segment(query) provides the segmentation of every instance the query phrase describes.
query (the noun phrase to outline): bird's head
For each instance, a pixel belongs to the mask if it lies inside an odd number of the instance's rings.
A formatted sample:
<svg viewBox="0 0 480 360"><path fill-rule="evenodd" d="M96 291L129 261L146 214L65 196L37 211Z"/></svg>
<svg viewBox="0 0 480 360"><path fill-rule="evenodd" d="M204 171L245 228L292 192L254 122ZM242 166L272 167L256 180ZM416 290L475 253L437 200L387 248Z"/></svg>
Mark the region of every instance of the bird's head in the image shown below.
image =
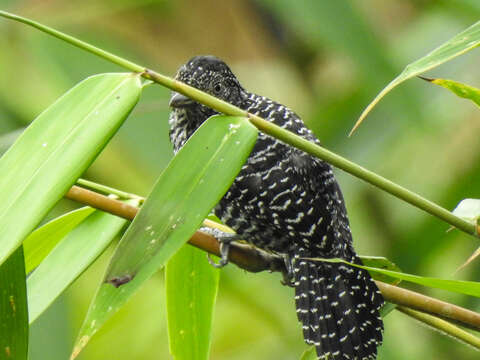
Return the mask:
<svg viewBox="0 0 480 360"><path fill-rule="evenodd" d="M178 70L175 79L192 86L211 95L238 106L244 101L246 95L244 90L228 66L221 60L214 56L196 56L191 59ZM173 91L169 105L174 109L184 110L189 118L202 122L217 112L183 95Z"/></svg>

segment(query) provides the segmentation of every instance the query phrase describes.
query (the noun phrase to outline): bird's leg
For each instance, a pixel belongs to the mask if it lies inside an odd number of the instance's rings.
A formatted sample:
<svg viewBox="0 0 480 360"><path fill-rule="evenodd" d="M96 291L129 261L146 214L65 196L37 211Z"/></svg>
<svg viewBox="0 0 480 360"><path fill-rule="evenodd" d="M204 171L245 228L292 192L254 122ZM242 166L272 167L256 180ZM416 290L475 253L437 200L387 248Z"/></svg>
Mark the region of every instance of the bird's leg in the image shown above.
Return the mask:
<svg viewBox="0 0 480 360"><path fill-rule="evenodd" d="M293 265L292 258L287 254L283 254L283 257L285 265L285 271L282 271L283 280L280 282L284 285L292 287L294 286L294 278Z"/></svg>
<svg viewBox="0 0 480 360"><path fill-rule="evenodd" d="M217 268L221 268L228 264L229 261L228 258L230 247L231 242L242 239L238 234L224 232L215 228L203 227L199 230L210 235L216 238L220 245L220 253L221 257L220 262L216 263L211 259L210 254L207 254L208 261L211 265Z"/></svg>

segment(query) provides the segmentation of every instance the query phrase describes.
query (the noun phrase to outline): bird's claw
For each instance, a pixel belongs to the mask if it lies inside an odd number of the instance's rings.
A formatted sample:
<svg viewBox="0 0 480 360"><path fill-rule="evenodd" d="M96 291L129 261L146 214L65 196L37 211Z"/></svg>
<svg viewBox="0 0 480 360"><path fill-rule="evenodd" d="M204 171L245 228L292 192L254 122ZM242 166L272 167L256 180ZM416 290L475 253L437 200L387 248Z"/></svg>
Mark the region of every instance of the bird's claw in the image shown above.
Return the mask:
<svg viewBox="0 0 480 360"><path fill-rule="evenodd" d="M288 255L284 255L285 271L282 271L282 274L283 278L281 281L282 285L291 286L289 287L294 287L294 279L293 264L290 257Z"/></svg>
<svg viewBox="0 0 480 360"><path fill-rule="evenodd" d="M213 267L217 268L221 268L228 264L229 262L228 258L230 247L230 242L220 242L220 253L221 257L218 263L215 262L210 256L210 254L207 254L207 258L209 262Z"/></svg>
<svg viewBox="0 0 480 360"><path fill-rule="evenodd" d="M219 243L220 253L220 259L218 263L217 263L211 258L209 254L207 254L207 258L210 264L216 268L221 268L228 264L229 262L228 258L229 254L230 246L231 242L242 239L239 235L231 233L224 232L218 229L205 227L203 227L199 230L211 235L216 238Z"/></svg>

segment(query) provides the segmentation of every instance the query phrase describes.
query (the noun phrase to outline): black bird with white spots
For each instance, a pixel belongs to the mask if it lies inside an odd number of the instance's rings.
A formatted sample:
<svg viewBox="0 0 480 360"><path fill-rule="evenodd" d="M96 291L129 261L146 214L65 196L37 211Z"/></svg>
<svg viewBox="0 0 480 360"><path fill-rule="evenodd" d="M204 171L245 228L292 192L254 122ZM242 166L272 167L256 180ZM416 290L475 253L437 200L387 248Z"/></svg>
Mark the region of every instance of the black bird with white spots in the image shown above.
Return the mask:
<svg viewBox="0 0 480 360"><path fill-rule="evenodd" d="M285 257L295 292L296 309L298 318L302 324L305 342L316 347L318 358L331 360L344 359L359 360L376 358L377 348L382 341L383 322L379 314L383 299L377 287L367 271L340 263L312 260L312 258L340 258L352 263L362 264L352 247L352 238L343 196L329 164L260 132L253 150L238 176L215 209L215 213L243 239L257 247ZM267 98L246 91L226 64L215 56L197 56L190 60L177 71L176 79L186 83L293 132L310 141L320 143L298 116L288 108ZM217 112L174 91L171 98L170 137L176 153L199 126Z"/></svg>

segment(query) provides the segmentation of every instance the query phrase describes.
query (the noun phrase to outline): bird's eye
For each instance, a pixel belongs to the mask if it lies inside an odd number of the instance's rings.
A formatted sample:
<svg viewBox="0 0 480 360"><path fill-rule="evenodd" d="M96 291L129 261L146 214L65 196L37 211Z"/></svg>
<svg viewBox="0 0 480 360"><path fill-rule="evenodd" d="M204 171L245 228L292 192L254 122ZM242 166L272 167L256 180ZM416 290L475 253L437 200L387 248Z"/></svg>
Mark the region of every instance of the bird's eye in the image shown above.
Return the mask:
<svg viewBox="0 0 480 360"><path fill-rule="evenodd" d="M220 94L222 91L222 85L219 83L218 83L213 86L213 90L215 94Z"/></svg>

